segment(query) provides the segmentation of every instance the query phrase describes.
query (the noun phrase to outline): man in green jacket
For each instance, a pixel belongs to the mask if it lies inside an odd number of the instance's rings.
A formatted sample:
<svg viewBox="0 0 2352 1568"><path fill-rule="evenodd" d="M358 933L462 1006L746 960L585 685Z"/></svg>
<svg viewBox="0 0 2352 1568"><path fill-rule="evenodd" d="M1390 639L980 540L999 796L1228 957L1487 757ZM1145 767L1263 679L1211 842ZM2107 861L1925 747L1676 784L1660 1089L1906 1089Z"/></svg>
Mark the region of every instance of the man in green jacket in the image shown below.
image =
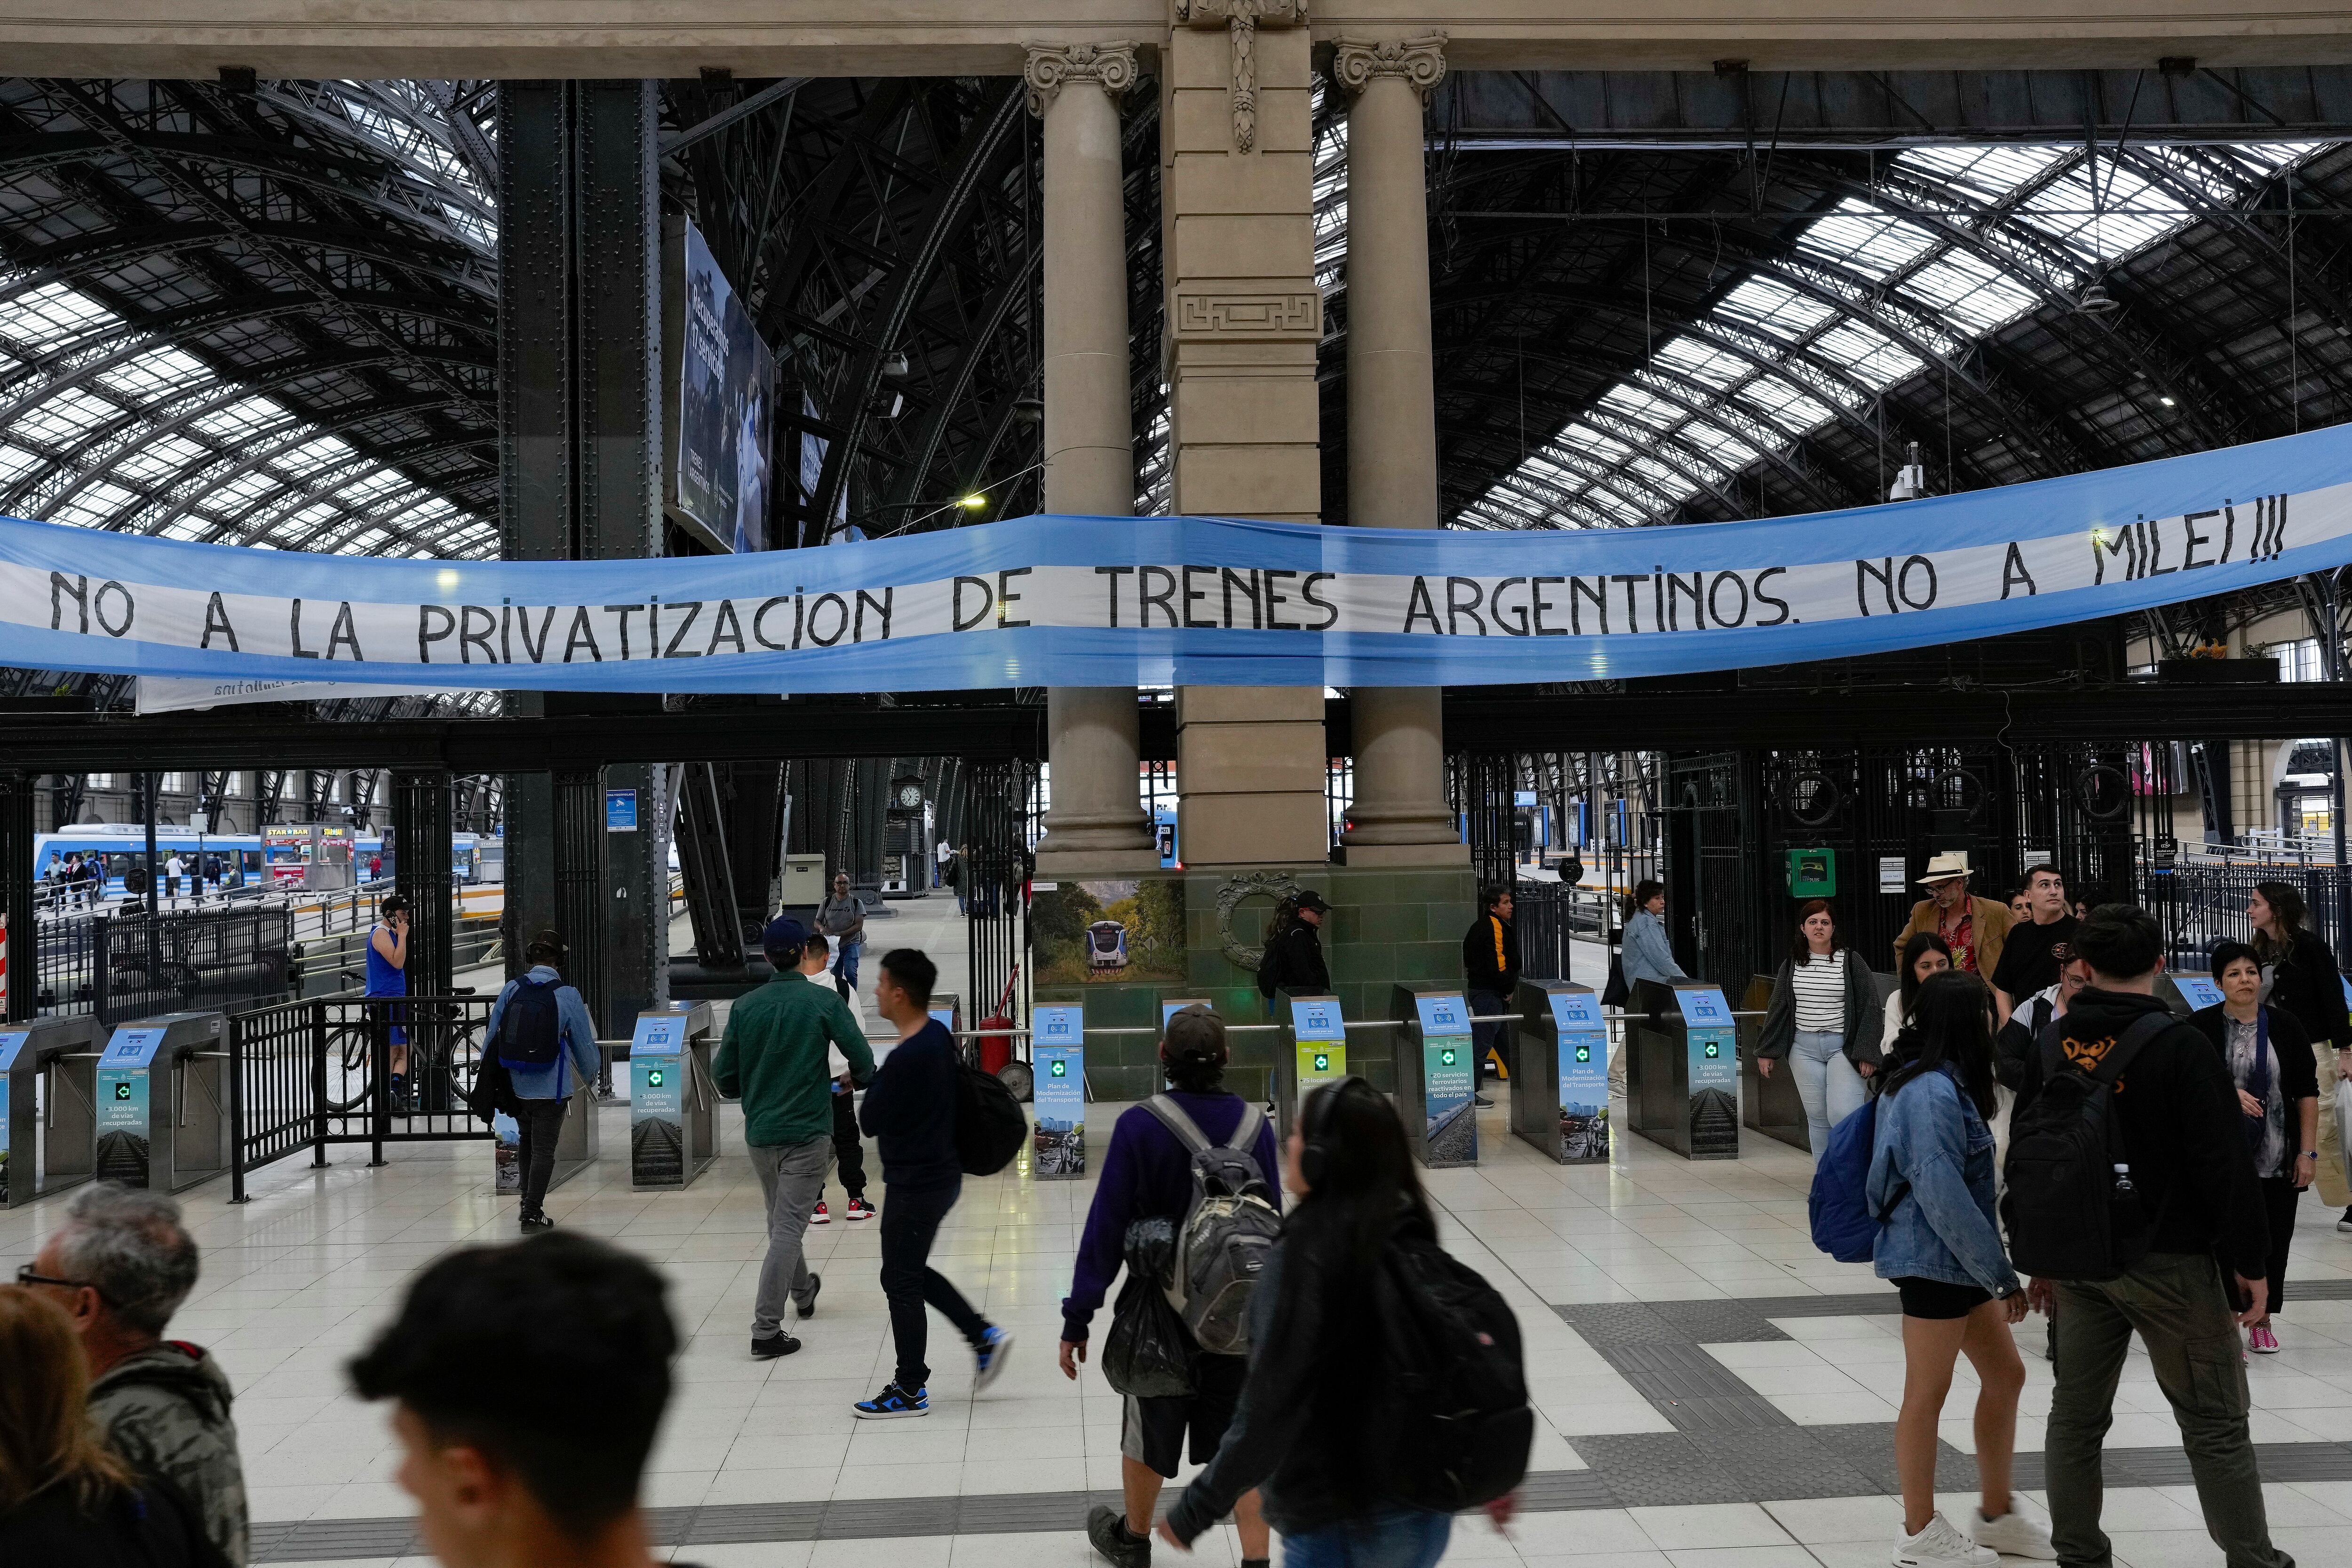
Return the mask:
<svg viewBox="0 0 2352 1568"><path fill-rule="evenodd" d="M803 1320L813 1316L821 1278L806 1267L803 1239L834 1158L828 1042L842 1050L855 1085L866 1085L875 1074L874 1058L850 1006L840 995L813 980L824 971L829 947L794 919L779 916L763 931L763 947L775 973L772 981L732 1005L714 1072L720 1094L742 1100L749 1151L762 1184L770 1241L755 1300L751 1355L762 1361L796 1352L801 1342L782 1326L787 1294Z"/></svg>

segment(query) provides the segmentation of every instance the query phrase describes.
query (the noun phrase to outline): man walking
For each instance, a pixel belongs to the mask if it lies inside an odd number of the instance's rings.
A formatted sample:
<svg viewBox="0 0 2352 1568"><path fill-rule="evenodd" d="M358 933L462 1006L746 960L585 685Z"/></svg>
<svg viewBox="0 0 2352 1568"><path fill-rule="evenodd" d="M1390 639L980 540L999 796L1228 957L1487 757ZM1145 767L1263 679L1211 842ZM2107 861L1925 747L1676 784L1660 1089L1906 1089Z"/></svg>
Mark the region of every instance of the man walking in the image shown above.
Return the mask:
<svg viewBox="0 0 2352 1568"><path fill-rule="evenodd" d="M826 943L791 917L779 916L763 931L762 945L775 973L769 983L733 1005L713 1072L719 1092L743 1101L746 1142L763 1191L769 1242L755 1300L751 1354L761 1361L794 1352L801 1342L782 1326L787 1295L803 1320L813 1315L822 1279L805 1265L804 1236L834 1156L834 1089L828 1047L840 1049L853 1082L868 1083L876 1077L873 1055L847 1003L815 982L825 967Z"/></svg>
<svg viewBox="0 0 2352 1568"><path fill-rule="evenodd" d="M1518 978L1519 958L1513 921L1515 903L1512 889L1504 885L1485 889L1480 900L1482 913L1464 937L1463 952L1468 992L1467 1001L1472 1016L1493 1016L1506 1012ZM1475 1045L1474 1100L1482 1108L1493 1103L1482 1093L1490 1053L1500 1058L1505 1026L1499 1023L1474 1024Z"/></svg>
<svg viewBox="0 0 2352 1568"><path fill-rule="evenodd" d="M852 893L849 876L838 871L834 878L832 894L820 905L815 917L816 931L834 941L836 950L834 970L836 993L846 1001L854 997L857 985L857 962L864 933L865 919L861 901Z"/></svg>
<svg viewBox="0 0 2352 1568"><path fill-rule="evenodd" d="M483 1029L511 1087L511 1108L518 1126L520 1174L520 1230L527 1234L553 1227L542 1206L552 1177L555 1152L572 1096L582 1083L593 1081L602 1063L593 1025L579 990L564 982L560 967L568 958L568 947L554 930L542 930L525 948L526 974L505 984Z"/></svg>
<svg viewBox="0 0 2352 1568"><path fill-rule="evenodd" d="M1916 903L1906 926L1896 935L1893 949L1896 968L1900 966L1903 945L1914 932L1936 931L1948 946L1952 967L1990 978L1997 971L2012 919L2007 906L1970 895L1970 872L1966 853L1947 851L1933 856L1920 882L1930 896Z"/></svg>
<svg viewBox="0 0 2352 1568"><path fill-rule="evenodd" d="M2062 965L2053 950L2071 943L2077 923L2070 910L2062 873L2053 865L2037 865L2030 869L2023 892L2031 924L2011 925L1996 966L1990 971L2000 1024L2005 1025L2013 1010L2031 996L2058 983Z"/></svg>
<svg viewBox="0 0 2352 1568"><path fill-rule="evenodd" d="M205 1533L228 1562L240 1567L248 1561L247 1509L228 1379L217 1361L197 1345L162 1338L171 1319L199 1279L199 1248L183 1226L181 1205L166 1194L103 1182L81 1191L19 1282L41 1289L67 1311L79 1333L90 1375L89 1414L107 1447L141 1473L159 1477L174 1486L202 1519Z"/></svg>
<svg viewBox="0 0 2352 1568"><path fill-rule="evenodd" d="M940 1225L959 1197L963 1172L954 1139L961 1070L952 1037L927 1010L937 977L936 966L919 950L898 948L881 958L875 994L878 1012L899 1030L899 1038L868 1088L861 1114L863 1131L876 1138L888 1191L880 1223L881 1281L887 1301L896 1349L896 1375L874 1398L854 1403L854 1415L870 1420L928 1415L927 1306L938 1308L970 1343L976 1356L975 1394L1000 1375L1012 1342L1010 1333L984 1320L947 1279L927 1264Z"/></svg>
<svg viewBox="0 0 2352 1568"><path fill-rule="evenodd" d="M2148 1251L2116 1278L2099 1281L2032 1279L2028 1300L2056 1316L2055 1385L2046 1432L2047 1491L2057 1561L2073 1568L2106 1568L2112 1543L2102 1529L2102 1451L2120 1373L2137 1330L2180 1430L2208 1531L2231 1568L2292 1568L2293 1560L2272 1544L2249 1425L2249 1395L2237 1326L2262 1320L2267 1290L2268 1249L2265 1211L2243 1139L2239 1097L2221 1055L2188 1023L2176 1021L2145 1037L2115 1082L2110 1103L2129 1178L2147 1223ZM2059 1024L2059 1047L2073 1066L2093 1072L2140 1019L2168 1016L2152 991L2163 945L2158 923L2135 905L2105 905L2077 928L2073 946L2091 968L2091 984L2074 996ZM2011 1122L2021 1130L2051 1070L2043 1052L2029 1060Z"/></svg>

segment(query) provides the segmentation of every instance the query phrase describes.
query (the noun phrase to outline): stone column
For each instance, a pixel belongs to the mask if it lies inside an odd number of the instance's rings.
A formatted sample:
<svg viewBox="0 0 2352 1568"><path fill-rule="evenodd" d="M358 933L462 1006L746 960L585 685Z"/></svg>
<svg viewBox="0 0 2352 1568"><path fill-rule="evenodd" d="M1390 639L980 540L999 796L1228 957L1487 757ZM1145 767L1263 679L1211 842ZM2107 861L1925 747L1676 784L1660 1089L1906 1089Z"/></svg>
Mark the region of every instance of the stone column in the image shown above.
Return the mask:
<svg viewBox="0 0 2352 1568"><path fill-rule="evenodd" d="M1315 375L1323 302L1314 276L1310 47L1305 0L1171 0L1173 24L1161 77L1163 268L1174 511L1311 523L1320 521L1319 405ZM1235 867L1323 864L1328 857L1322 692L1317 688L1185 687L1177 698L1180 848L1188 866Z"/></svg>
<svg viewBox="0 0 2352 1568"><path fill-rule="evenodd" d="M1129 372L1128 281L1118 100L1137 79L1133 44L1031 46L1024 71L1029 109L1043 121L1043 387L1045 507L1055 513L1124 516L1133 513L1134 475ZM1036 866L1041 878L1157 868L1153 834L1139 805L1137 698L1131 687L1052 688L1047 694L1052 799Z"/></svg>
<svg viewBox="0 0 2352 1568"><path fill-rule="evenodd" d="M1423 99L1444 74L1443 34L1398 40L1337 43L1331 69L1336 85L1352 96L1348 122L1347 381L1349 523L1360 527L1433 529L1439 526L1423 129ZM1351 866L1462 866L1469 861L1444 793L1442 694L1438 688L1359 688L1351 693L1355 793L1342 853Z"/></svg>

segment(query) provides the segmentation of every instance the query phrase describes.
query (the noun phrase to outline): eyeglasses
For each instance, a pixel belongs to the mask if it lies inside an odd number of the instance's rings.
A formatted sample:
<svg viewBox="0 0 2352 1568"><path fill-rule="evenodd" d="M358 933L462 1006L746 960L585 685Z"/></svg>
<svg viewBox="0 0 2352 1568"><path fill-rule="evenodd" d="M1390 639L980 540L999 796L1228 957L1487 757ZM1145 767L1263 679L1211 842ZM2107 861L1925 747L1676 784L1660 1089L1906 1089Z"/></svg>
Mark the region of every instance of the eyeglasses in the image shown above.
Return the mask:
<svg viewBox="0 0 2352 1568"><path fill-rule="evenodd" d="M46 1276L37 1273L32 1265L25 1265L16 1269L15 1279L19 1286L43 1285L69 1289L90 1289L99 1295L101 1300L112 1304L111 1299L103 1289L89 1282Z"/></svg>

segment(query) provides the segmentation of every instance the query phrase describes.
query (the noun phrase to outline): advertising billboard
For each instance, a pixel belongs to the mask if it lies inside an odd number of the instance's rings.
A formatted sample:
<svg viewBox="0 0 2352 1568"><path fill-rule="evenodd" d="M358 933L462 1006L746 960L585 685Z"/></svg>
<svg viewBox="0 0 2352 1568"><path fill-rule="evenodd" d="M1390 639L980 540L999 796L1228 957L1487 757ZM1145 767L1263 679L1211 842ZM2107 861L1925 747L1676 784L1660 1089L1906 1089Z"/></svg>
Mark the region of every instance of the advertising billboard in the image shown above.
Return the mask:
<svg viewBox="0 0 2352 1568"><path fill-rule="evenodd" d="M739 552L766 548L771 443L776 376L775 360L696 226L688 222L672 237L665 281L677 305L665 314L673 330L666 334L673 395L667 502L671 512L711 542Z"/></svg>

